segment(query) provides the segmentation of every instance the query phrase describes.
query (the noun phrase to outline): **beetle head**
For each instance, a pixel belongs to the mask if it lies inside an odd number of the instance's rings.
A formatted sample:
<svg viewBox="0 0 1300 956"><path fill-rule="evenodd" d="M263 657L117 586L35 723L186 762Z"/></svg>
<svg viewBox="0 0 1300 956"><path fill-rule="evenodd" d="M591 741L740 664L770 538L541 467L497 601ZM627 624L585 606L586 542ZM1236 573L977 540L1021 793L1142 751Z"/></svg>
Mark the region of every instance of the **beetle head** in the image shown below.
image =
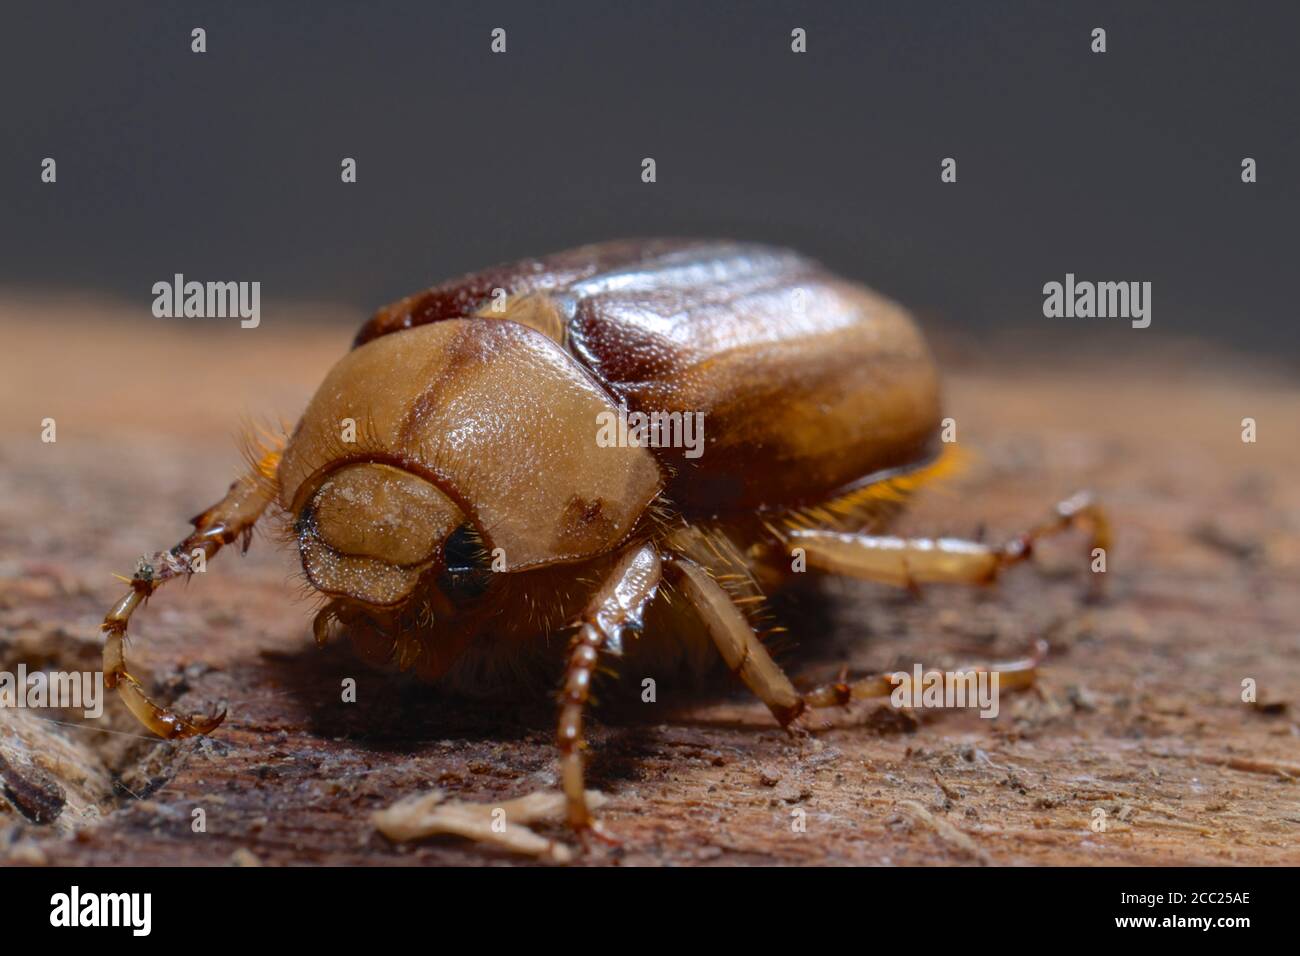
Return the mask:
<svg viewBox="0 0 1300 956"><path fill-rule="evenodd" d="M329 474L300 513L294 526L304 570L311 584L323 592L379 606L392 606L411 594L422 574L442 561L446 539L464 522L464 515L452 501L427 480L389 465L374 462L348 464Z"/></svg>
<svg viewBox="0 0 1300 956"><path fill-rule="evenodd" d="M659 468L646 448L599 446L599 416L615 409L608 395L564 349L542 333L513 321L474 318L449 320L385 335L350 351L327 375L289 442L279 468L280 503L293 518L294 534L310 584L329 595L389 609L409 601L421 580L453 573L468 551L491 552L493 570L511 572L584 559L607 551L627 537L660 488Z"/></svg>

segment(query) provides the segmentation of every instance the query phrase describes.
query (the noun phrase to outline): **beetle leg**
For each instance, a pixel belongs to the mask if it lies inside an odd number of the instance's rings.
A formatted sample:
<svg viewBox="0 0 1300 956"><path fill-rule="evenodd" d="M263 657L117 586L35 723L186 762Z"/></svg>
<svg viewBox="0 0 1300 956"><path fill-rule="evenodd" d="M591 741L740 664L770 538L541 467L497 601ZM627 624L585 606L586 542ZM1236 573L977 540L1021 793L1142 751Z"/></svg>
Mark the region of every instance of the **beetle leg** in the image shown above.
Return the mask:
<svg viewBox="0 0 1300 956"><path fill-rule="evenodd" d="M1001 548L961 539L904 538L893 536L877 536L812 529L795 529L786 535L788 545L803 549L808 564L822 570L912 589L924 583L956 583L983 584L992 582L1004 568L1029 559L1038 539L1082 525L1089 533L1089 551L1110 549L1111 540L1110 525L1104 513L1087 494L1079 494L1058 505L1052 517L1020 535ZM1093 587L1099 587L1099 577Z"/></svg>
<svg viewBox="0 0 1300 956"><path fill-rule="evenodd" d="M656 550L649 544L628 550L612 569L582 615L577 632L570 643L567 666L562 690L557 735L562 783L566 798L568 823L577 831L591 831L593 827L586 799L581 751L585 745L582 736L583 714L589 698L592 680L601 651L617 656L622 654L622 632L626 626L639 626L643 611L654 596L661 579L661 564Z"/></svg>
<svg viewBox="0 0 1300 956"><path fill-rule="evenodd" d="M1050 518L1025 532L1002 549L1001 562L1003 566L1018 563L1030 557L1036 542L1042 538L1080 527L1088 533L1087 551L1092 557L1099 549L1105 556L1112 547L1112 535L1110 523L1105 511L1095 500L1090 492L1078 492L1068 499L1057 504ZM1100 595L1104 577L1094 572L1092 588L1094 595Z"/></svg>
<svg viewBox="0 0 1300 956"><path fill-rule="evenodd" d="M726 664L769 709L783 727L788 727L804 709L805 703L786 675L773 659L747 620L726 591L705 568L688 558L674 554L667 565L672 581L696 611Z"/></svg>
<svg viewBox="0 0 1300 956"><path fill-rule="evenodd" d="M199 552L205 565L224 546L242 537L246 550L254 525L274 495L274 477L279 458L279 452L268 452L261 458L254 471L233 483L225 497L193 520L195 530L169 551L142 557L130 582L131 589L107 614L102 625L106 638L103 655L103 668L106 687L116 688L129 709L147 728L163 738L171 739L211 733L225 718L224 711L205 717L182 717L149 698L140 683L128 670L125 655L125 641L130 617L162 584L173 578L194 574Z"/></svg>
<svg viewBox="0 0 1300 956"><path fill-rule="evenodd" d="M800 695L726 592L703 567L684 557L674 555L667 559L667 572L674 584L696 610L726 663L767 706L779 723L787 729L809 708L818 709L848 704L852 700L890 696L896 684L889 675L872 676L849 683L842 680ZM1033 655L1025 659L1008 663L964 668L964 672L998 672L1000 689L1016 689L1032 685L1036 677L1037 667L1047 649L1046 642L1039 641Z"/></svg>
<svg viewBox="0 0 1300 956"><path fill-rule="evenodd" d="M899 684L891 674L869 676L852 682L840 681L819 687L803 695L803 700L809 708L819 709L845 705L855 700L889 697ZM1033 685L1036 679L1038 666L1048 650L1047 642L1038 640L1031 656L1020 660L997 664L972 666L959 669L956 673L961 674L986 672L999 674L998 687L1000 691L1025 688ZM941 680L948 679L942 672L931 672L939 675Z"/></svg>

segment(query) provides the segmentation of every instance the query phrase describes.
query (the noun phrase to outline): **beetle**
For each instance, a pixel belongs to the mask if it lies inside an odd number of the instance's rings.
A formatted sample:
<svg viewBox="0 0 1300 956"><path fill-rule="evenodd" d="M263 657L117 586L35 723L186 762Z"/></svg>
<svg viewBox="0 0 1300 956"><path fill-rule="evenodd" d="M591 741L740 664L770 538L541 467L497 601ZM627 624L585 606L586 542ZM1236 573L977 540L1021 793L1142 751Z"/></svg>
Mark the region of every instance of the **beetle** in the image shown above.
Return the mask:
<svg viewBox="0 0 1300 956"><path fill-rule="evenodd" d="M1045 521L1000 547L962 540L899 538L886 532L914 488L944 472L939 375L918 326L901 306L788 250L731 242L630 239L495 267L444 283L380 309L358 332L352 348L329 372L286 442L257 448L248 470L173 549L142 558L127 593L105 617L104 675L142 724L167 739L211 733L226 715L184 717L151 700L126 665L124 646L130 615L166 580L191 574L225 545L248 538L265 511L279 512L310 586L323 597L312 627L318 642L345 631L365 659L387 661L452 687L503 687L534 661L549 661L560 681L557 745L568 823L581 832L593 827L583 790L583 720L597 666L611 658L690 662L719 657L789 730L806 711L889 694L892 681L880 676L798 692L763 642L764 595L791 577L795 554L809 569L913 588L933 582L990 583L1007 567L1026 559L1042 536L1079 526L1093 548L1109 548L1108 520L1087 494L1068 499ZM1037 660L1000 666L1003 688L1031 683ZM674 424L702 422L703 442L672 441ZM600 422L628 422L613 442Z"/></svg>

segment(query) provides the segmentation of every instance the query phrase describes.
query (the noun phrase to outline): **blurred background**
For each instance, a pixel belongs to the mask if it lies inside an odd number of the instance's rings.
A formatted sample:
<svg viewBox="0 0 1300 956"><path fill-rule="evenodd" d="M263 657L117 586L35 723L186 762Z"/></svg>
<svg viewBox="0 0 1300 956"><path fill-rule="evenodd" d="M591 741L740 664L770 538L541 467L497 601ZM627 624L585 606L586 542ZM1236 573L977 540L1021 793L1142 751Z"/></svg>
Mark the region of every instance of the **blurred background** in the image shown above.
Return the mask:
<svg viewBox="0 0 1300 956"><path fill-rule="evenodd" d="M1139 337L1205 336L1243 352L1293 358L1300 350L1294 291L1295 224L1300 217L1300 133L1294 117L1300 83L1293 61L1300 14L1296 3L786 2L473 2L79 3L7 2L1 24L0 291L80 290L114 295L148 319L152 284L177 272L198 280L261 280L263 323L288 321L290 302L327 302L362 317L381 304L450 276L495 262L625 235L735 236L795 246L905 302L923 316L972 333L1022 327L1127 348L1136 335L1123 320L1044 319L1041 286L1072 271L1081 279L1152 281L1154 324ZM57 159L58 185L40 183L40 161ZM341 158L357 159L358 183L340 183ZM506 28L508 53L489 53L492 28ZM942 158L958 160L958 183L940 183ZM1241 183L1241 159L1258 160L1258 183ZM207 53L190 52L190 30L207 29ZM1092 28L1106 28L1108 52L1090 52ZM807 30L807 54L791 53L792 28ZM641 183L642 158L656 158L658 182Z"/></svg>

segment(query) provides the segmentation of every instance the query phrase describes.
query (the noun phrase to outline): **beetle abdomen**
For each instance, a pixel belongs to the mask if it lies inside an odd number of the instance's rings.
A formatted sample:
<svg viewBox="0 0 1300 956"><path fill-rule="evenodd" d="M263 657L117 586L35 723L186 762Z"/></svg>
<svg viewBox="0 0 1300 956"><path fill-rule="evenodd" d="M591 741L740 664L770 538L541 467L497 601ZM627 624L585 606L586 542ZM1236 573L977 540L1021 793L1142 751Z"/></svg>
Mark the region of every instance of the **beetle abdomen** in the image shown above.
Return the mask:
<svg viewBox="0 0 1300 956"><path fill-rule="evenodd" d="M358 333L359 344L389 332L461 315L491 316L492 291L503 288L512 302L530 296L529 323L558 339L629 412L662 413L666 421L703 423L702 434L654 451L673 474L667 494L686 514L714 514L812 503L881 472L917 465L928 458L940 421L938 382L930 354L916 325L902 307L789 251L751 244L659 240L607 243L493 269L444 284L382 310Z"/></svg>

